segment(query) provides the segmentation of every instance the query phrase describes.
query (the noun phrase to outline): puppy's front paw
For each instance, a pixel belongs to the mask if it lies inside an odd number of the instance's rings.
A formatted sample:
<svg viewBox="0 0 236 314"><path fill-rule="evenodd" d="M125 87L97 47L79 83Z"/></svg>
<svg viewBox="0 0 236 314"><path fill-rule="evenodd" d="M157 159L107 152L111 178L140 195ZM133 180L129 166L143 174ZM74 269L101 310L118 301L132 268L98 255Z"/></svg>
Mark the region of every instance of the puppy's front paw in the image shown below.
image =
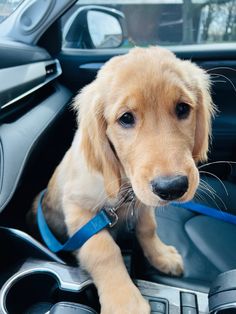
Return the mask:
<svg viewBox="0 0 236 314"><path fill-rule="evenodd" d="M162 248L156 252L155 256L152 256L149 260L152 265L160 271L166 274L174 275L175 276L179 276L183 274L184 268L183 260L181 256L178 252L175 247L171 246L166 246L168 245L163 244Z"/></svg>
<svg viewBox="0 0 236 314"><path fill-rule="evenodd" d="M100 300L101 302L101 314L150 314L150 307L149 302L145 300L136 286L133 285L128 287L114 287L114 289L110 289L110 293L105 295L101 296Z"/></svg>

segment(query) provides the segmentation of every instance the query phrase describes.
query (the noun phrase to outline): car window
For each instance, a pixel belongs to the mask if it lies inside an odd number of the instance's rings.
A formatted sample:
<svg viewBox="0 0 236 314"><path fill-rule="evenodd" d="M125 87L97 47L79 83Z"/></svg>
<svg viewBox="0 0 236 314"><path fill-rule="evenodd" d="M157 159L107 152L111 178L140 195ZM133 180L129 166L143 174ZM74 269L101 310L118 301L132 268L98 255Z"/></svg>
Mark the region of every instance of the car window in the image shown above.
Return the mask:
<svg viewBox="0 0 236 314"><path fill-rule="evenodd" d="M102 31L102 27L96 27L99 22L105 26L104 42L113 42L113 46L110 43L110 48L119 47L129 48L136 45L141 46L155 45L157 44L165 46L174 45L179 45L236 42L236 0L122 0L93 0L81 0L76 3L66 15L62 18L63 36L63 46L73 48L95 48L99 49L109 47L107 43L101 43ZM96 41L100 40L100 46L91 45L81 42L81 35L82 29L78 27L76 31L70 33L71 28L78 12L84 8L92 6L99 6L117 10L123 14L125 19L125 35L122 41L118 44L117 38L119 34L113 30L112 23L112 19L105 19L101 14L94 17L94 22L90 17L90 29ZM85 28L86 21L82 19L81 22ZM114 45L115 39L118 46ZM109 28L110 32L106 33Z"/></svg>
<svg viewBox="0 0 236 314"><path fill-rule="evenodd" d="M0 23L10 15L17 7L23 0L0 0Z"/></svg>

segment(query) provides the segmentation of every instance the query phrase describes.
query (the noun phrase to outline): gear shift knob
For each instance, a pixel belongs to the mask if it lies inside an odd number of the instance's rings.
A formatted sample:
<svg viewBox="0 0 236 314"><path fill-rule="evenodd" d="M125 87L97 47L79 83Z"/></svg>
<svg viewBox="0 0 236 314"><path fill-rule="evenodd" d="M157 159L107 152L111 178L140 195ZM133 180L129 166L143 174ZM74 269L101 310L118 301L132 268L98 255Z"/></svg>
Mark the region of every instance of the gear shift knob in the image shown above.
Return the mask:
<svg viewBox="0 0 236 314"><path fill-rule="evenodd" d="M218 313L219 314L223 314L236 313L236 270L231 270L220 274L213 282L210 289L208 297L209 299L209 312L214 314Z"/></svg>

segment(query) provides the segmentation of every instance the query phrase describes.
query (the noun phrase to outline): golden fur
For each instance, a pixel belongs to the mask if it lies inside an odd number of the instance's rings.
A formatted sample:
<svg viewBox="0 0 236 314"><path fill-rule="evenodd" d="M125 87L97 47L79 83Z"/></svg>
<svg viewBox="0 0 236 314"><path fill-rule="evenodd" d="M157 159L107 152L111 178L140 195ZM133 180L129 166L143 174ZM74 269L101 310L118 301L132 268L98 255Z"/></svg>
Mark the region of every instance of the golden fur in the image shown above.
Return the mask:
<svg viewBox="0 0 236 314"><path fill-rule="evenodd" d="M187 201L193 197L199 182L199 176L196 163L207 159L209 137L211 133L211 119L214 109L209 92L209 77L204 71L189 61L181 61L166 49L152 47L150 48L134 48L126 55L113 58L103 66L94 82L82 89L74 102L74 107L77 111L79 127L71 147L56 170L49 184L44 202L45 213L51 228L60 235L60 227L53 222L56 214L62 212L68 235L72 234L92 217L105 204L115 204L124 185L130 183L136 195L137 221L136 234L145 255L153 266L163 272L179 276L183 270L183 260L174 247L165 245L156 235L156 225L153 208L165 203L151 190L149 182L156 176L184 175L188 177L189 187L186 193L181 197L180 201ZM102 314L146 314L151 312L149 306L130 279L124 265L120 251L108 230L104 230L86 242L80 250L75 253L80 263L91 275L98 290ZM121 127L117 121L120 116L127 111L135 113L136 121L135 127L128 129ZM187 103L192 107L188 119L179 120L175 116L175 105L181 102ZM118 210L118 215L122 216L122 208Z"/></svg>

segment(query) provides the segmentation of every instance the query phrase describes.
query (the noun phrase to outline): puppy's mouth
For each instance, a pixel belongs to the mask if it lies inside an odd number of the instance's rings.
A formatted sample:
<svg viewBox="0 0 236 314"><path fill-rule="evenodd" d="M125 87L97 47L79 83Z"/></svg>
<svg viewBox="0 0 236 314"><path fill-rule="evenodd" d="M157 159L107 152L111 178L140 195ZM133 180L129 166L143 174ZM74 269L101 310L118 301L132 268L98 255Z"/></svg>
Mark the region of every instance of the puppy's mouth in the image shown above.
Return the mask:
<svg viewBox="0 0 236 314"><path fill-rule="evenodd" d="M126 184L128 185L122 187L120 191L118 196L118 200L115 205L116 208L120 207L125 204L130 203L133 201L137 198L135 194L131 185L130 184Z"/></svg>

